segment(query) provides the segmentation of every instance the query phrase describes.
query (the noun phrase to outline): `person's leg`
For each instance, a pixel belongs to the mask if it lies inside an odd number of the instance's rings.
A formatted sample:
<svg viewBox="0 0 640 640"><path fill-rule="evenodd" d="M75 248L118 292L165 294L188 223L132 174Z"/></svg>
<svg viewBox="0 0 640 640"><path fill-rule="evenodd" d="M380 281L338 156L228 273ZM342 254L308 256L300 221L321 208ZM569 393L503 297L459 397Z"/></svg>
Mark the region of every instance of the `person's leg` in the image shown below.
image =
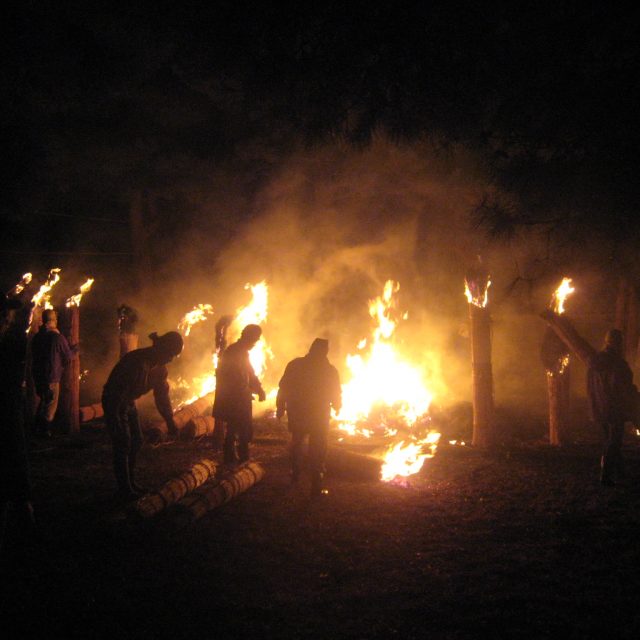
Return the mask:
<svg viewBox="0 0 640 640"><path fill-rule="evenodd" d="M135 404L131 404L127 412L127 419L129 427L131 445L128 457L129 479L131 487L135 492L144 493L144 489L136 483L135 476L135 466L138 453L142 446L143 441L143 437Z"/></svg>
<svg viewBox="0 0 640 640"><path fill-rule="evenodd" d="M613 477L615 458L615 445L614 426L609 423L604 423L603 428L605 437L604 442L603 452L601 460L601 469L600 482L604 485L614 485Z"/></svg>
<svg viewBox="0 0 640 640"><path fill-rule="evenodd" d="M131 440L128 422L129 405L120 405L103 401L105 412L105 420L112 440L113 454L113 468L118 489L117 493L120 498L129 499L136 497L130 482L129 461L129 454L131 450Z"/></svg>
<svg viewBox="0 0 640 640"><path fill-rule="evenodd" d="M323 494L323 485L325 469L325 465L328 443L328 428L322 426L316 426L311 430L309 438L309 461L312 483L311 488L311 492L314 497Z"/></svg>
<svg viewBox="0 0 640 640"><path fill-rule="evenodd" d="M233 465L237 464L238 460L236 449L237 425L235 421L228 421L226 426L227 426L223 447L223 460L225 465Z"/></svg>
<svg viewBox="0 0 640 640"><path fill-rule="evenodd" d="M306 434L302 429L294 428L291 432L290 459L291 461L291 472L292 482L296 482L299 480L302 468L304 445Z"/></svg>

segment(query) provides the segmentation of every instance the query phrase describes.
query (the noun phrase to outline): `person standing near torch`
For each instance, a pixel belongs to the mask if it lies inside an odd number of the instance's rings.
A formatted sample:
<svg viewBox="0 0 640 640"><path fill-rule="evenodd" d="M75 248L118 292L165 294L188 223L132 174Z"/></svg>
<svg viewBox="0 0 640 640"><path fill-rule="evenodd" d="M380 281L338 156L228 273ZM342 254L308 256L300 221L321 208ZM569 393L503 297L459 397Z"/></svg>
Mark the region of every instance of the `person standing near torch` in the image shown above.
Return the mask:
<svg viewBox="0 0 640 640"><path fill-rule="evenodd" d="M265 401L266 395L249 359L249 352L258 342L262 334L261 326L250 324L243 328L240 338L221 353L216 373L216 393L212 412L217 424L219 420L226 423L226 433L224 438L223 451L224 463L231 466L249 461L249 445L253 436L252 415L252 405L253 395L257 395L260 402Z"/></svg>
<svg viewBox="0 0 640 640"><path fill-rule="evenodd" d="M52 434L52 428L60 396L60 383L66 366L78 353L78 345L70 346L65 336L60 333L57 324L58 318L55 309L45 309L42 314L42 323L37 334L33 337L31 345L32 363L32 372L35 389L39 399L36 415L35 433L49 438Z"/></svg>
<svg viewBox="0 0 640 640"><path fill-rule="evenodd" d="M173 437L177 434L169 392L167 364L182 352L183 340L179 332L171 331L161 336L154 332L149 336L152 341L152 346L131 351L122 356L111 372L104 387L102 401L107 427L112 440L114 473L118 487L117 496L124 500L137 499L144 490L135 482L135 462L143 441L135 400L153 389L156 407L166 422L169 434Z"/></svg>
<svg viewBox="0 0 640 640"><path fill-rule="evenodd" d="M623 333L617 329L610 329L605 336L604 347L601 351L597 351L581 337L567 318L547 309L540 315L565 343L587 366L587 392L592 422L603 430L604 444L601 460L600 482L605 486L613 486L616 479L624 479L622 448L625 422L635 422L638 392L633 382L633 374L623 355Z"/></svg>
<svg viewBox="0 0 640 640"><path fill-rule="evenodd" d="M341 409L342 401L341 385L338 371L328 360L329 341L325 339L316 338L313 342L306 356L297 358L289 362L280 381L276 403L278 419L282 418L286 412L288 416L288 428L292 435L291 448L292 482L297 482L301 474L304 442L307 436L309 441L308 456L311 475L311 496L316 497L322 495L325 462L331 409L337 412Z"/></svg>

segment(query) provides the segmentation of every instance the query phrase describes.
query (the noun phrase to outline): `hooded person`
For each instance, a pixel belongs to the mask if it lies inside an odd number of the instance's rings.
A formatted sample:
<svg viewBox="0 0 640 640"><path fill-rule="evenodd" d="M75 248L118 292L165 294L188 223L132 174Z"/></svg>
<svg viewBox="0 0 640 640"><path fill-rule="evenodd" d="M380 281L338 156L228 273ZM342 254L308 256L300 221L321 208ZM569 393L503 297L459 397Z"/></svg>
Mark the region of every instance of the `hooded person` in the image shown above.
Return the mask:
<svg viewBox="0 0 640 640"><path fill-rule="evenodd" d="M124 500L135 499L143 490L135 481L135 467L137 455L143 440L135 400L152 390L157 409L166 422L169 434L173 437L177 434L169 392L167 364L181 353L183 346L183 340L179 332L171 331L160 336L155 333L150 334L152 346L131 351L122 356L111 372L104 387L102 401L107 427L113 444L113 466L118 489L118 496Z"/></svg>
<svg viewBox="0 0 640 640"><path fill-rule="evenodd" d="M587 387L591 416L594 423L602 428L605 440L601 462L601 482L605 485L613 485L616 478L621 479L625 476L622 453L622 446L625 422L636 420L637 389L633 383L633 374L623 355L623 333L615 328L606 333L603 349L590 358L587 374Z"/></svg>
<svg viewBox="0 0 640 640"><path fill-rule="evenodd" d="M326 492L323 488L324 469L327 450L329 425L332 409L337 413L341 408L342 401L340 380L338 370L328 361L329 342L325 339L318 338L313 341L307 355L295 359L288 363L279 384L276 404L277 410L276 414L279 419L286 413L288 417L288 428L292 435L291 450L292 480L297 483L302 469L304 441L308 436L308 457L311 476L311 495L316 496Z"/></svg>
<svg viewBox="0 0 640 640"><path fill-rule="evenodd" d="M249 445L253 436L252 415L252 401L255 394L261 402L266 399L266 395L249 359L249 351L256 345L262 334L261 327L252 323L243 328L240 338L221 353L216 373L216 388L213 413L217 425L219 421L225 424L226 432L224 436L223 455L225 464L232 466L249 460Z"/></svg>

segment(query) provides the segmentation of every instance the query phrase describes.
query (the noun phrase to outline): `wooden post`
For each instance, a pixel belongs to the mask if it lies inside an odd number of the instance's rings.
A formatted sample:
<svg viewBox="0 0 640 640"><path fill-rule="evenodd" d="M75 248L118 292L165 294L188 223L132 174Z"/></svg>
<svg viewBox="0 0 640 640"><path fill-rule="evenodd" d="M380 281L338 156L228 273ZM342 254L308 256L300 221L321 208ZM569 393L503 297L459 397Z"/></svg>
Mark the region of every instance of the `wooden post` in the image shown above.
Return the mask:
<svg viewBox="0 0 640 640"><path fill-rule="evenodd" d="M470 302L469 309L472 367L473 405L473 430L472 445L482 447L491 446L495 441L494 424L494 407L491 352L491 326L489 310Z"/></svg>
<svg viewBox="0 0 640 640"><path fill-rule="evenodd" d="M569 418L570 384L570 350L550 326L546 331L541 345L541 358L546 372L549 414L549 443L554 446L559 446L565 441Z"/></svg>
<svg viewBox="0 0 640 640"><path fill-rule="evenodd" d="M118 316L119 339L120 353L120 359L127 353L138 348L138 335L135 330L138 319L136 311L127 305L124 304L119 306L117 310Z"/></svg>
<svg viewBox="0 0 640 640"><path fill-rule="evenodd" d="M70 433L80 432L80 359L79 354L71 360L65 369L61 382L60 397L60 410L63 422ZM76 304L65 307L62 315L64 332L70 346L79 345L80 329L80 319L79 308Z"/></svg>
<svg viewBox="0 0 640 640"><path fill-rule="evenodd" d="M616 304L616 311L615 328L619 329L623 333L624 341L624 356L632 368L636 363L639 335L639 310L638 299L635 287L631 283L625 276L621 276L619 283Z"/></svg>
<svg viewBox="0 0 640 640"><path fill-rule="evenodd" d="M42 323L42 307L37 306L33 308L28 334L25 377L26 381L26 399L25 418L30 430L33 430L36 412L39 400L35 390L35 385L32 372L32 351L31 344L33 337L38 331Z"/></svg>

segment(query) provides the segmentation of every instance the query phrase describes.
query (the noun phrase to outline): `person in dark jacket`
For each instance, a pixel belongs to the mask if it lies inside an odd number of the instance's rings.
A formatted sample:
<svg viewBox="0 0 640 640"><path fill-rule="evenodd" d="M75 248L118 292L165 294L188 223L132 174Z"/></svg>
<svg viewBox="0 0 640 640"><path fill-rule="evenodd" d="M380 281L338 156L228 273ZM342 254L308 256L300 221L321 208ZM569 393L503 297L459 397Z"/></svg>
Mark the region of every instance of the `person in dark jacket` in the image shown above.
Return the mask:
<svg viewBox="0 0 640 640"><path fill-rule="evenodd" d="M319 338L314 340L306 356L294 359L287 365L279 385L276 403L278 418L282 418L286 412L288 416L288 428L292 435L291 450L292 480L297 483L301 472L304 442L307 436L309 441L308 452L312 496L321 495L324 491L322 487L327 446L331 409L339 413L341 407L341 388L338 370L328 361L329 340Z"/></svg>
<svg viewBox="0 0 640 640"><path fill-rule="evenodd" d="M31 343L32 373L35 389L39 399L36 415L35 431L37 435L51 436L53 423L58 405L60 390L60 384L64 370L72 358L76 357L78 350L78 345L69 346L67 339L60 332L57 327L57 312L52 309L45 309L42 314L42 323L37 334L33 338Z"/></svg>
<svg viewBox="0 0 640 640"><path fill-rule="evenodd" d="M601 484L612 486L616 477L620 479L624 477L622 446L625 422L635 420L635 411L637 390L633 382L633 374L623 355L623 336L619 330L613 329L606 334L604 349L590 358L587 374L587 388L592 420L603 429L605 440L601 464Z"/></svg>
<svg viewBox="0 0 640 640"><path fill-rule="evenodd" d="M29 321L30 307L15 299L8 299L4 294L0 294L0 549L2 549L10 504L18 519L20 540L25 541L37 534L32 499L32 494L24 429L25 389L25 372L27 339L26 332Z"/></svg>
<svg viewBox="0 0 640 640"><path fill-rule="evenodd" d="M182 352L183 340L179 333L172 331L161 336L151 333L152 346L131 351L122 356L111 372L104 387L102 398L106 424L112 440L113 450L113 465L118 489L117 496L125 500L138 498L142 491L135 481L135 467L137 455L142 445L142 435L135 400L153 389L157 409L166 422L169 434L175 436L177 431L173 418L173 412L169 394L168 371L166 365Z"/></svg>
<svg viewBox="0 0 640 640"><path fill-rule="evenodd" d="M266 395L249 359L249 351L256 345L262 334L261 328L253 323L243 327L239 340L232 344L222 352L216 372L216 389L213 412L216 422L221 421L226 424L226 433L224 437L223 456L225 464L232 465L249 461L249 445L253 436L252 417L252 402L254 393L261 402L266 399Z"/></svg>

